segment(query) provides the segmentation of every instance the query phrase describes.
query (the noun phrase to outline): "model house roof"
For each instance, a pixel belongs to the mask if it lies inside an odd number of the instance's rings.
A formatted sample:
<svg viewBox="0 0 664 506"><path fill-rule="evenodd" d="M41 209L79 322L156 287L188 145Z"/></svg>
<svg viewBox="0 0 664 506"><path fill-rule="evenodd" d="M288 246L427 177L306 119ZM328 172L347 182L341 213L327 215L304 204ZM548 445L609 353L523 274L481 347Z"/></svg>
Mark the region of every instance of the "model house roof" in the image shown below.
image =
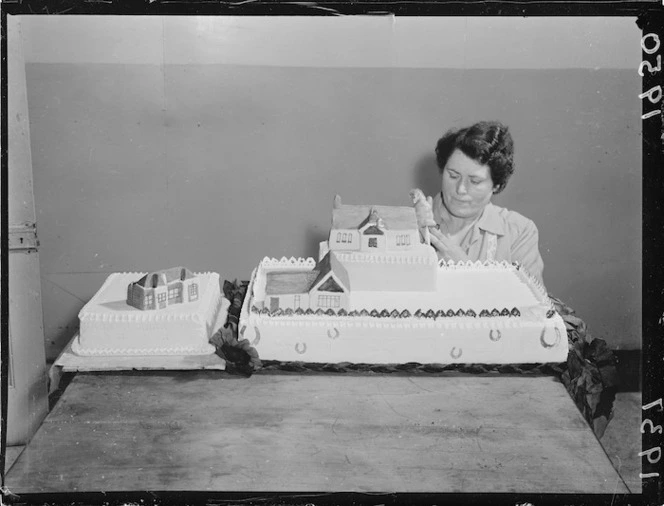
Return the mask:
<svg viewBox="0 0 664 506"><path fill-rule="evenodd" d="M306 293L323 280L332 272L340 282L342 288L348 288L348 276L344 267L334 258L328 252L318 263L314 269L310 271L300 272L268 272L266 278L266 295L280 295Z"/></svg>
<svg viewBox="0 0 664 506"><path fill-rule="evenodd" d="M332 229L358 229L371 222L380 219L386 230L407 230L418 229L417 219L414 207L398 206L362 205L341 205L332 209Z"/></svg>
<svg viewBox="0 0 664 506"><path fill-rule="evenodd" d="M315 271L317 271L317 275L310 286L311 288L317 284L332 270L330 253L328 252L318 263L316 267Z"/></svg>
<svg viewBox="0 0 664 506"><path fill-rule="evenodd" d="M342 289L349 289L349 279L345 268L340 263L329 251L319 262L316 268L319 272L317 277L312 284L311 287L312 288L319 284L324 278L328 277L328 274L333 273L339 281Z"/></svg>
<svg viewBox="0 0 664 506"><path fill-rule="evenodd" d="M152 272L147 274L134 283L143 287L153 287L166 285L174 281L182 281L196 277L189 269L182 267L175 267Z"/></svg>
<svg viewBox="0 0 664 506"><path fill-rule="evenodd" d="M267 273L266 284L266 295L278 295L307 293L320 273L316 270L303 272L271 272Z"/></svg>

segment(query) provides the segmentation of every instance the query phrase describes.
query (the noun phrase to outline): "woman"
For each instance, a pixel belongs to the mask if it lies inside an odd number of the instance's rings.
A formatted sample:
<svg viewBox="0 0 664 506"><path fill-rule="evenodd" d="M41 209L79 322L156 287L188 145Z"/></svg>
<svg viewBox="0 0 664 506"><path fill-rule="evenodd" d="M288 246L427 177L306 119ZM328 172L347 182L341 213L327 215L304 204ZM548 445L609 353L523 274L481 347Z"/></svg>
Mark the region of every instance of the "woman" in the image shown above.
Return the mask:
<svg viewBox="0 0 664 506"><path fill-rule="evenodd" d="M468 260L488 260L517 262L542 283L543 264L538 247L538 230L533 222L520 214L492 204L491 197L503 190L513 172L513 141L507 127L498 122L481 122L467 128L449 131L438 141L436 149L437 162L442 176L441 192L433 198L433 214L439 229L431 229L431 242L441 259L457 261Z"/></svg>

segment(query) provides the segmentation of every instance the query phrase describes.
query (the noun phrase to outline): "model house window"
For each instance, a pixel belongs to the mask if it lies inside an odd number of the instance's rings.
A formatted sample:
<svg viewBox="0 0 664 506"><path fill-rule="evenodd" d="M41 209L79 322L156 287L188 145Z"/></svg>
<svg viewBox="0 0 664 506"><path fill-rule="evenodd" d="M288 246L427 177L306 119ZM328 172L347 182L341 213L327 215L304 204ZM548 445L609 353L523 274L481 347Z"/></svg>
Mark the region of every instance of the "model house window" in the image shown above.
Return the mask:
<svg viewBox="0 0 664 506"><path fill-rule="evenodd" d="M160 304L166 302L166 293L164 292L157 294L157 300Z"/></svg>
<svg viewBox="0 0 664 506"><path fill-rule="evenodd" d="M168 296L169 300L170 301L174 300L180 297L180 289L177 287L173 288L169 288L168 292Z"/></svg>
<svg viewBox="0 0 664 506"><path fill-rule="evenodd" d="M352 234L350 233L340 233L340 231L337 235L337 242L340 243L351 243L352 241Z"/></svg>
<svg viewBox="0 0 664 506"><path fill-rule="evenodd" d="M397 235L396 242L397 240L397 246L401 246L410 245L410 236L407 234L403 234L401 235Z"/></svg>
<svg viewBox="0 0 664 506"><path fill-rule="evenodd" d="M196 300L198 297L198 285L196 284L190 284L188 292L190 302L192 300Z"/></svg>
<svg viewBox="0 0 664 506"><path fill-rule="evenodd" d="M147 307L151 307L154 303L154 297L151 293L150 295L146 295L145 300L145 306Z"/></svg>
<svg viewBox="0 0 664 506"><path fill-rule="evenodd" d="M318 304L320 307L331 308L338 308L340 305L340 296L326 295L318 295Z"/></svg>
<svg viewBox="0 0 664 506"><path fill-rule="evenodd" d="M296 309L301 307L300 295L294 295L294 308Z"/></svg>
<svg viewBox="0 0 664 506"><path fill-rule="evenodd" d="M368 247L377 248L377 238L369 238L368 243Z"/></svg>

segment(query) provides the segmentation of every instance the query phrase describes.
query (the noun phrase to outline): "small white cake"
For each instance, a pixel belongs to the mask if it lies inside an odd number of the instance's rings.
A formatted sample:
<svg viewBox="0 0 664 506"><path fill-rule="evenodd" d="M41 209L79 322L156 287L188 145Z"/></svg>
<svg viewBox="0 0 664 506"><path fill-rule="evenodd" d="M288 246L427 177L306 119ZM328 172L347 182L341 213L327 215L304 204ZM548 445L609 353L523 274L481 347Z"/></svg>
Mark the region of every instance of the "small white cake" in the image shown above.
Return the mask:
<svg viewBox="0 0 664 506"><path fill-rule="evenodd" d="M127 304L128 287L148 273L114 273L109 276L100 289L79 313L80 327L79 334L72 343L72 351L76 354L86 356L104 356L173 355L181 356L213 354L216 348L208 341L225 323L230 302L221 294L217 272L196 273L198 298L193 302L173 304L154 310L142 310Z"/></svg>

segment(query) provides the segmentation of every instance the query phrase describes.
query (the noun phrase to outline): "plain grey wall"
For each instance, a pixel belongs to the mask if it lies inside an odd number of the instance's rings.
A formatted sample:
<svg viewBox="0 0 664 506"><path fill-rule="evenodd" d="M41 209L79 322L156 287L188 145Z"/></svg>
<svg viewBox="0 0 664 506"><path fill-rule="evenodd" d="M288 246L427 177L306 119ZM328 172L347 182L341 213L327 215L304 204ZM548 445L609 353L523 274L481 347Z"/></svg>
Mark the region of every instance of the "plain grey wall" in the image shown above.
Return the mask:
<svg viewBox="0 0 664 506"><path fill-rule="evenodd" d="M408 189L417 185L430 195L440 188L432 150L443 131L482 119L500 119L511 127L516 147L516 174L495 202L531 217L538 224L548 292L565 300L589 324L591 332L619 348L640 348L641 230L640 79L634 68L513 68L474 69L350 66L217 64L208 62L178 63L94 63L82 61L27 62L27 81L40 252L47 356L54 358L77 328L77 313L110 272L149 270L183 264L195 270L215 270L225 279L246 279L263 256L313 256L328 231L332 198L339 192L347 203L408 204Z"/></svg>

